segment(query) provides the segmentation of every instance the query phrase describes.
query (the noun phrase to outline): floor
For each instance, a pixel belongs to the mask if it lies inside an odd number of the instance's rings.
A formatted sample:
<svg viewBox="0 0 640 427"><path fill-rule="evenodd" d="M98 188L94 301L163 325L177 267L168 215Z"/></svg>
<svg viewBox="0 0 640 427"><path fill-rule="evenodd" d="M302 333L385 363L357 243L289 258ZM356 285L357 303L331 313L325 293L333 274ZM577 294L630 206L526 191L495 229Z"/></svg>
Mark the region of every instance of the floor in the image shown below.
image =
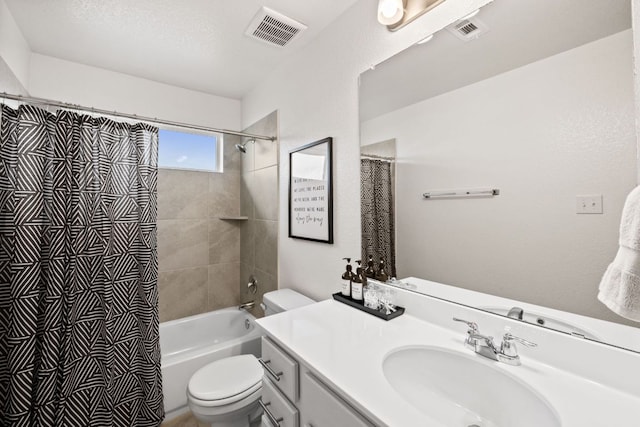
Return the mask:
<svg viewBox="0 0 640 427"><path fill-rule="evenodd" d="M189 412L171 420L163 422L160 427L210 427L210 425L199 422L192 414ZM251 423L251 427L261 427L261 420L257 419L255 422Z"/></svg>
<svg viewBox="0 0 640 427"><path fill-rule="evenodd" d="M209 425L201 423L189 412L180 416L164 422L161 425L161 427L210 427Z"/></svg>

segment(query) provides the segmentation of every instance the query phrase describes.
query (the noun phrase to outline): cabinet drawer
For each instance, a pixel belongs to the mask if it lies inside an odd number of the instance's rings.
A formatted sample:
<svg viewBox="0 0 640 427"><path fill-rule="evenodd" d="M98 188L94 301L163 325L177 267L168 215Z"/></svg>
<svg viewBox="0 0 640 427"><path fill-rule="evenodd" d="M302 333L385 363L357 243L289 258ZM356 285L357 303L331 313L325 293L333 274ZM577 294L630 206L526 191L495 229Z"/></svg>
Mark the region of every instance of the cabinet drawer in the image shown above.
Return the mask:
<svg viewBox="0 0 640 427"><path fill-rule="evenodd" d="M274 343L266 337L262 337L262 358L264 365L264 375L270 379L292 402L296 402L298 395L298 363L289 356Z"/></svg>
<svg viewBox="0 0 640 427"><path fill-rule="evenodd" d="M269 379L263 377L263 382L262 395L261 399L265 413L263 416L263 424L270 425L273 427L298 427L298 411L278 390ZM267 410L272 416L266 415Z"/></svg>
<svg viewBox="0 0 640 427"><path fill-rule="evenodd" d="M301 421L302 427L372 427L373 425L353 409L345 402L325 385L308 372L306 372L301 376L300 393L300 399Z"/></svg>

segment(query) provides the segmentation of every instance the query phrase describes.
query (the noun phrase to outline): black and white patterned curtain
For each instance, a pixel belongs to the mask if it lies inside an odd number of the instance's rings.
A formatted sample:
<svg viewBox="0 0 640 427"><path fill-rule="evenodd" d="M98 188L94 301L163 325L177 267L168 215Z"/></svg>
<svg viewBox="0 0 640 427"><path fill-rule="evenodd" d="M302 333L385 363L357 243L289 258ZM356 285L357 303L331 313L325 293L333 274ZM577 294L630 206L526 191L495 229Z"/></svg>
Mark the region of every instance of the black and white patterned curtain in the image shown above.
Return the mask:
<svg viewBox="0 0 640 427"><path fill-rule="evenodd" d="M131 125L60 110L56 115L35 107L24 105L15 110L3 105L0 118L0 426L158 426L163 418L158 322L157 259L156 247L157 129L144 124Z"/></svg>
<svg viewBox="0 0 640 427"><path fill-rule="evenodd" d="M361 209L362 259L364 265L369 255L373 255L375 262L379 263L381 259L385 262L388 277L396 277L395 228L393 192L393 185L391 171L391 163L387 161L361 158Z"/></svg>

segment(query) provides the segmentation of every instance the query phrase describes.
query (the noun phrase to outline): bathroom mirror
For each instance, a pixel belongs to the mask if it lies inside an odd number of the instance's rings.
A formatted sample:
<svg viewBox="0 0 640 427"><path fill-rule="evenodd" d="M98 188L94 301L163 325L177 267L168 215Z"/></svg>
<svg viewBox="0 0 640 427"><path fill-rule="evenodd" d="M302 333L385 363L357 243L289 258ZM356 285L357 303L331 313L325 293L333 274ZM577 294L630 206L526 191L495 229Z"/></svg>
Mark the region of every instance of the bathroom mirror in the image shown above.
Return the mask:
<svg viewBox="0 0 640 427"><path fill-rule="evenodd" d="M579 315L573 319L595 319L614 332L596 334L598 340L640 352L640 326L609 311L597 298L599 280L616 253L620 218L626 195L636 186L637 178L631 19L630 0L497 0L483 7L476 16L437 32L429 42L415 45L360 75L360 122L362 189L363 255L380 253L390 267L398 278L415 277L451 286L456 291L442 294L426 285L421 291L507 316L511 303L550 309L555 314ZM563 331L563 319L552 316L532 321ZM486 301L478 304L477 295L494 295L502 305ZM424 193L446 194L462 192L454 197L424 197ZM490 191L486 194L464 194L469 191Z"/></svg>

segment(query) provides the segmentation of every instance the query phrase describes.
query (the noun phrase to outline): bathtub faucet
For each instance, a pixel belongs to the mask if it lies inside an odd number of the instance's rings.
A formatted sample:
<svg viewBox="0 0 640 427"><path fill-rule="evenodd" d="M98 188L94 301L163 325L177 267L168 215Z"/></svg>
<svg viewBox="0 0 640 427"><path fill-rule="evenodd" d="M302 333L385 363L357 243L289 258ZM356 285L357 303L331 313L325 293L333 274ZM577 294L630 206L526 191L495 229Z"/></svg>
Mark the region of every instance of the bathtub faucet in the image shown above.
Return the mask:
<svg viewBox="0 0 640 427"><path fill-rule="evenodd" d="M254 308L255 304L255 301L247 301L249 302L245 302L239 305L239 309L248 311Z"/></svg>

